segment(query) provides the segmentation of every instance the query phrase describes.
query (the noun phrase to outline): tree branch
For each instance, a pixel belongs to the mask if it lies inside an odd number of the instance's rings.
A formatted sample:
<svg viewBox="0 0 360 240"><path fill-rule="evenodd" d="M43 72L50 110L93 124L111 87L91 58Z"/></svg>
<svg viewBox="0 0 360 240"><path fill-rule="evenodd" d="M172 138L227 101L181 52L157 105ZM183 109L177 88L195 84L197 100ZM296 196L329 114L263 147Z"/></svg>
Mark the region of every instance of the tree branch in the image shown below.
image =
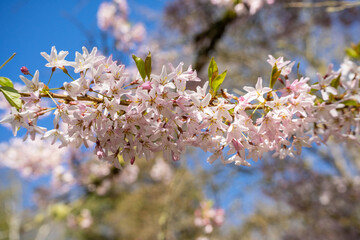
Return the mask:
<svg viewBox="0 0 360 240"><path fill-rule="evenodd" d="M198 49L194 67L197 71L201 71L201 70L208 61L210 53L214 50L218 42L223 36L227 27L238 17L234 10L228 10L222 18L210 24L208 28L200 33L194 36L194 42Z"/></svg>
<svg viewBox="0 0 360 240"><path fill-rule="evenodd" d="M63 99L69 101L90 101L100 103L104 102L105 101L101 98L99 98L87 95L81 96L79 96L75 99L71 97L68 95L59 94L50 92L46 93L42 93L40 94L40 98L49 98L50 96L57 99ZM29 97L31 96L30 93L18 93L23 97Z"/></svg>

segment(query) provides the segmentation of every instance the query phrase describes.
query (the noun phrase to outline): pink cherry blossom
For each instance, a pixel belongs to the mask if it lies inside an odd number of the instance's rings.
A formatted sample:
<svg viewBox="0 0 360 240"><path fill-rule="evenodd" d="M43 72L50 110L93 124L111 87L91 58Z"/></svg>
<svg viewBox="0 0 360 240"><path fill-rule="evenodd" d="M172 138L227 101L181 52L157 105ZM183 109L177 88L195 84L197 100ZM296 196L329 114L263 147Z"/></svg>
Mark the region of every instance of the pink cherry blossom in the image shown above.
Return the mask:
<svg viewBox="0 0 360 240"><path fill-rule="evenodd" d="M348 72L345 76L340 75L341 70L335 71L330 67L324 76L319 76L319 82L314 84L309 78L291 79L289 74L293 63L285 60L281 57L277 59L270 57L269 62L283 72L282 81L286 84L275 89L264 87L262 78L258 78L255 87L245 86L244 89L247 93L242 96L235 96L224 89L220 95L213 96L209 91L209 82L197 87L195 91L187 89L187 82L192 81L199 81L196 71L189 67L183 72L184 64L163 66L160 74L153 73L145 82L128 74L125 66L98 55L95 47L90 53L83 47L83 54L77 53L75 61L70 63L78 77L73 81L64 83L60 93L50 93L64 100L56 102L55 108L40 105L49 94L41 91L42 85L37 71L32 81L23 79L27 86L21 98L23 102L21 109L13 109L11 114L5 116L0 122L10 123L15 135L20 126L27 129L26 135L33 139L38 135L53 142L60 141L62 146L88 147L95 145L94 153L100 159L120 168L119 158L121 155L126 163L134 164L137 158L152 159L157 152L162 152L165 161L178 161L187 147L197 147L212 154L208 159L209 164L219 158L223 164L231 163L244 166L250 166L250 160L256 161L269 151L283 158L302 152L301 147L308 147L313 143L325 143L330 136L334 136L340 141L353 141L358 143L360 120L357 106L359 99L359 76L357 67L346 68ZM37 125L37 119L54 110L54 129L46 129Z"/></svg>

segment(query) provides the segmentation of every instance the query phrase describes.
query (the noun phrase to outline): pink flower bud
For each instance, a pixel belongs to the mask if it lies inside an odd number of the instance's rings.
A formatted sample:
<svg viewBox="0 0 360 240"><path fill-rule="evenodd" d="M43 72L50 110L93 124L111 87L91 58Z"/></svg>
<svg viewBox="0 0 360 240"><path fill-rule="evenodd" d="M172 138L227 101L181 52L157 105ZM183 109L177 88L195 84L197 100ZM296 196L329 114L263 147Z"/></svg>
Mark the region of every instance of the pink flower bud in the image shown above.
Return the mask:
<svg viewBox="0 0 360 240"><path fill-rule="evenodd" d="M145 82L140 86L145 90L150 90L152 88L151 83L150 81L147 81Z"/></svg>
<svg viewBox="0 0 360 240"><path fill-rule="evenodd" d="M106 158L107 156L107 155L104 151L104 149L99 146L97 146L95 147L96 155L97 155L99 159Z"/></svg>
<svg viewBox="0 0 360 240"><path fill-rule="evenodd" d="M175 153L172 151L171 152L172 156L172 160L175 161L181 160L180 159L180 155Z"/></svg>
<svg viewBox="0 0 360 240"><path fill-rule="evenodd" d="M20 68L21 72L25 75L29 75L29 71L27 67L24 66Z"/></svg>
<svg viewBox="0 0 360 240"><path fill-rule="evenodd" d="M233 138L232 143L237 152L241 151L244 147L240 141L235 139L234 140Z"/></svg>
<svg viewBox="0 0 360 240"><path fill-rule="evenodd" d="M131 164L132 165L133 165L135 161L135 157L132 157L130 162Z"/></svg>

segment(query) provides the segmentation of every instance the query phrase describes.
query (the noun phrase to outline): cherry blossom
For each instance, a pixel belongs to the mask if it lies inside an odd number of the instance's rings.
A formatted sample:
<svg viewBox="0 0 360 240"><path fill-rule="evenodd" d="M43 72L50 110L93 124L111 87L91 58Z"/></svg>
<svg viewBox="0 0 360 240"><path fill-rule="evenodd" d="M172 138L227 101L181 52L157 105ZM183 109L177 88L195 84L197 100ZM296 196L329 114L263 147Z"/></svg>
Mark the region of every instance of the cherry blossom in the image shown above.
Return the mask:
<svg viewBox="0 0 360 240"><path fill-rule="evenodd" d="M264 87L263 79L259 77L255 87L245 86L244 89L247 93L242 96L233 95L226 90L220 90L216 93L212 92L214 88L210 81L197 87L195 91L187 89L187 82L192 81L199 81L196 71L189 67L183 72L184 62L176 66L163 66L160 74L139 72L135 78L129 75L125 66L114 62L111 57L107 59L97 54L96 47L90 52L85 47L82 54L76 52L75 61L67 62L77 76L76 80L63 83L58 91L45 90L44 85L39 79L39 74L37 70L32 81L22 78L27 85L24 92L20 92L22 103L21 108L13 108L12 113L3 117L2 123L11 123L14 135L20 127L26 128L28 136L34 139L38 134L44 139L61 142L61 146L89 147L93 145L95 155L100 159L120 168L119 156L132 165L138 158L153 159L156 153L162 152L165 160L179 160L187 147L197 147L212 154L208 159L209 164L219 158L223 164L231 163L244 166L250 166L250 160L257 161L266 153L270 152L283 158L301 153L301 147L309 147L313 143L325 143L331 135L340 141L350 141L359 143L360 121L358 108L359 92L359 78L358 69L353 62L346 60L342 66L348 74L340 75L342 69L335 71L330 67L325 75L318 74L319 83L307 77L292 80L290 70L295 63L270 56L268 61L271 67L277 69L282 85L276 88ZM41 116L46 117L51 111L54 115L54 129L46 129L36 124ZM52 98L56 106L40 106L45 98Z"/></svg>
<svg viewBox="0 0 360 240"><path fill-rule="evenodd" d="M14 136L18 135L17 134L17 132L21 126L25 126L27 128L29 127L29 123L25 120L32 115L34 115L33 113L29 111L25 111L19 112L14 108L11 109L11 114L5 116L0 122L1 123L10 123Z"/></svg>
<svg viewBox="0 0 360 240"><path fill-rule="evenodd" d="M273 89L267 87L263 87L262 84L262 78L259 77L257 82L255 86L255 88L251 87L244 87L244 90L248 92L244 97L248 99L248 101L257 100L262 103L266 100L263 97L264 94L269 92Z"/></svg>
<svg viewBox="0 0 360 240"><path fill-rule="evenodd" d="M206 234L210 234L214 229L214 227L218 227L222 225L224 221L224 217L225 213L223 209L212 208L212 204L213 205L211 201L204 201L200 203L200 208L198 208L195 212L195 221L194 219L195 226L202 227L203 227Z"/></svg>
<svg viewBox="0 0 360 240"><path fill-rule="evenodd" d="M329 94L333 94L335 95L337 94L337 90L333 87L329 85L334 78L330 76L328 76L325 78L323 78L319 73L318 76L319 81L318 83L313 85L312 88L315 89L320 90L322 97L324 100L328 100L329 98Z"/></svg>
<svg viewBox="0 0 360 240"><path fill-rule="evenodd" d="M111 2L102 2L98 10L97 15L98 25L101 30L105 31L109 31L114 36L115 40L115 45L117 49L122 50L126 50L133 49L136 45L144 40L146 34L146 30L143 24L141 23L132 24L128 19L129 12L128 11L127 0L115 0Z"/></svg>
<svg viewBox="0 0 360 240"><path fill-rule="evenodd" d="M60 51L58 55L56 49L54 45L51 50L51 54L49 55L45 52L41 52L41 54L49 63L46 64L46 67L57 67L59 68L64 66L68 66L69 64L65 59L64 61L65 57L70 53L67 51ZM25 72L24 74L26 75Z"/></svg>
<svg viewBox="0 0 360 240"><path fill-rule="evenodd" d="M60 166L68 152L66 148L59 149L58 146L52 145L51 146L49 142L41 140L28 141L24 142L20 138L15 138L6 143L1 143L0 146L1 151L0 152L1 166L5 166L14 169L18 170L22 176L27 178L36 177L43 175L50 174L56 166Z"/></svg>
<svg viewBox="0 0 360 240"><path fill-rule="evenodd" d="M25 83L26 86L24 90L22 91L32 92L36 94L38 97L39 93L45 85L44 83L39 82L39 71L36 71L31 81L29 80L25 77L21 75L20 76L21 80Z"/></svg>
<svg viewBox="0 0 360 240"><path fill-rule="evenodd" d="M156 157L155 163L152 168L151 167L150 174L151 178L155 181L161 181L165 183L169 183L173 176L173 170L168 163L163 160L163 158L159 157L157 159Z"/></svg>
<svg viewBox="0 0 360 240"><path fill-rule="evenodd" d="M280 58L276 59L271 55L269 55L269 59L267 61L273 68L276 64L276 66L280 71L281 69L281 75L286 76L290 74L291 70L293 67L295 63L295 62L288 61L284 61L283 57L278 57Z"/></svg>
<svg viewBox="0 0 360 240"><path fill-rule="evenodd" d="M248 12L250 15L254 15L258 10L262 8L265 3L270 5L274 4L275 0L245 0L241 1L229 0L210 0L211 3L215 5L231 8L233 7L237 14L240 15L244 14Z"/></svg>

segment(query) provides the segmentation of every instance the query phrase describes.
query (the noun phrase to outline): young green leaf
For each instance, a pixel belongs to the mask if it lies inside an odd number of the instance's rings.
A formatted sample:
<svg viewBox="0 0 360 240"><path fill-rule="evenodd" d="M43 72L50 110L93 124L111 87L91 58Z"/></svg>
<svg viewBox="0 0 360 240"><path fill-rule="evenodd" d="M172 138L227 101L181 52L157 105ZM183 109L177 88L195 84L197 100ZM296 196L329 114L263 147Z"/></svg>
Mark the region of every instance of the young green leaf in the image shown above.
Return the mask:
<svg viewBox="0 0 360 240"><path fill-rule="evenodd" d="M347 47L345 51L348 56L355 59L360 59L360 42L356 45L352 43L351 45L352 46L348 48Z"/></svg>
<svg viewBox="0 0 360 240"><path fill-rule="evenodd" d="M227 70L225 71L221 74L216 77L211 83L211 88L213 91L213 96L215 96L217 92L224 80L226 76L227 72Z"/></svg>
<svg viewBox="0 0 360 240"><path fill-rule="evenodd" d="M234 112L234 108L231 109L227 111L230 113L231 114L235 113Z"/></svg>
<svg viewBox="0 0 360 240"><path fill-rule="evenodd" d="M5 77L0 77L0 86L6 87L10 87L12 88L14 87L12 81L9 79Z"/></svg>
<svg viewBox="0 0 360 240"><path fill-rule="evenodd" d="M126 164L122 156L123 155L118 154L117 156L119 163L119 164L121 167L125 167Z"/></svg>
<svg viewBox="0 0 360 240"><path fill-rule="evenodd" d="M209 85L211 86L212 80L216 78L218 75L218 67L214 59L215 58L212 58L209 65L208 70Z"/></svg>
<svg viewBox="0 0 360 240"><path fill-rule="evenodd" d="M340 102L346 106L359 106L359 103L358 105L357 101L350 99L348 100L344 100L346 101Z"/></svg>
<svg viewBox="0 0 360 240"><path fill-rule="evenodd" d="M140 58L134 55L132 55L133 58L136 64L138 70L143 80L145 80L146 76L145 65L144 61Z"/></svg>
<svg viewBox="0 0 360 240"><path fill-rule="evenodd" d="M149 80L150 80L151 70L152 72L151 59L151 54L149 51L149 53L145 60L145 69L146 75L147 75Z"/></svg>
<svg viewBox="0 0 360 240"><path fill-rule="evenodd" d="M339 74L337 78L333 79L330 85L335 88L337 89L340 83L341 74Z"/></svg>
<svg viewBox="0 0 360 240"><path fill-rule="evenodd" d="M273 88L276 82L280 75L281 71L280 69L279 71L277 67L275 63L274 66L273 65L270 81L270 88Z"/></svg>
<svg viewBox="0 0 360 240"><path fill-rule="evenodd" d="M13 87L3 86L5 87L0 87L0 90L4 95L6 99L9 103L12 106L18 109L20 109L22 105L22 102L20 98L21 96L16 89L12 88Z"/></svg>
<svg viewBox="0 0 360 240"><path fill-rule="evenodd" d="M356 59L360 58L360 54L355 50L352 48L348 48L345 50L347 55L352 58Z"/></svg>

